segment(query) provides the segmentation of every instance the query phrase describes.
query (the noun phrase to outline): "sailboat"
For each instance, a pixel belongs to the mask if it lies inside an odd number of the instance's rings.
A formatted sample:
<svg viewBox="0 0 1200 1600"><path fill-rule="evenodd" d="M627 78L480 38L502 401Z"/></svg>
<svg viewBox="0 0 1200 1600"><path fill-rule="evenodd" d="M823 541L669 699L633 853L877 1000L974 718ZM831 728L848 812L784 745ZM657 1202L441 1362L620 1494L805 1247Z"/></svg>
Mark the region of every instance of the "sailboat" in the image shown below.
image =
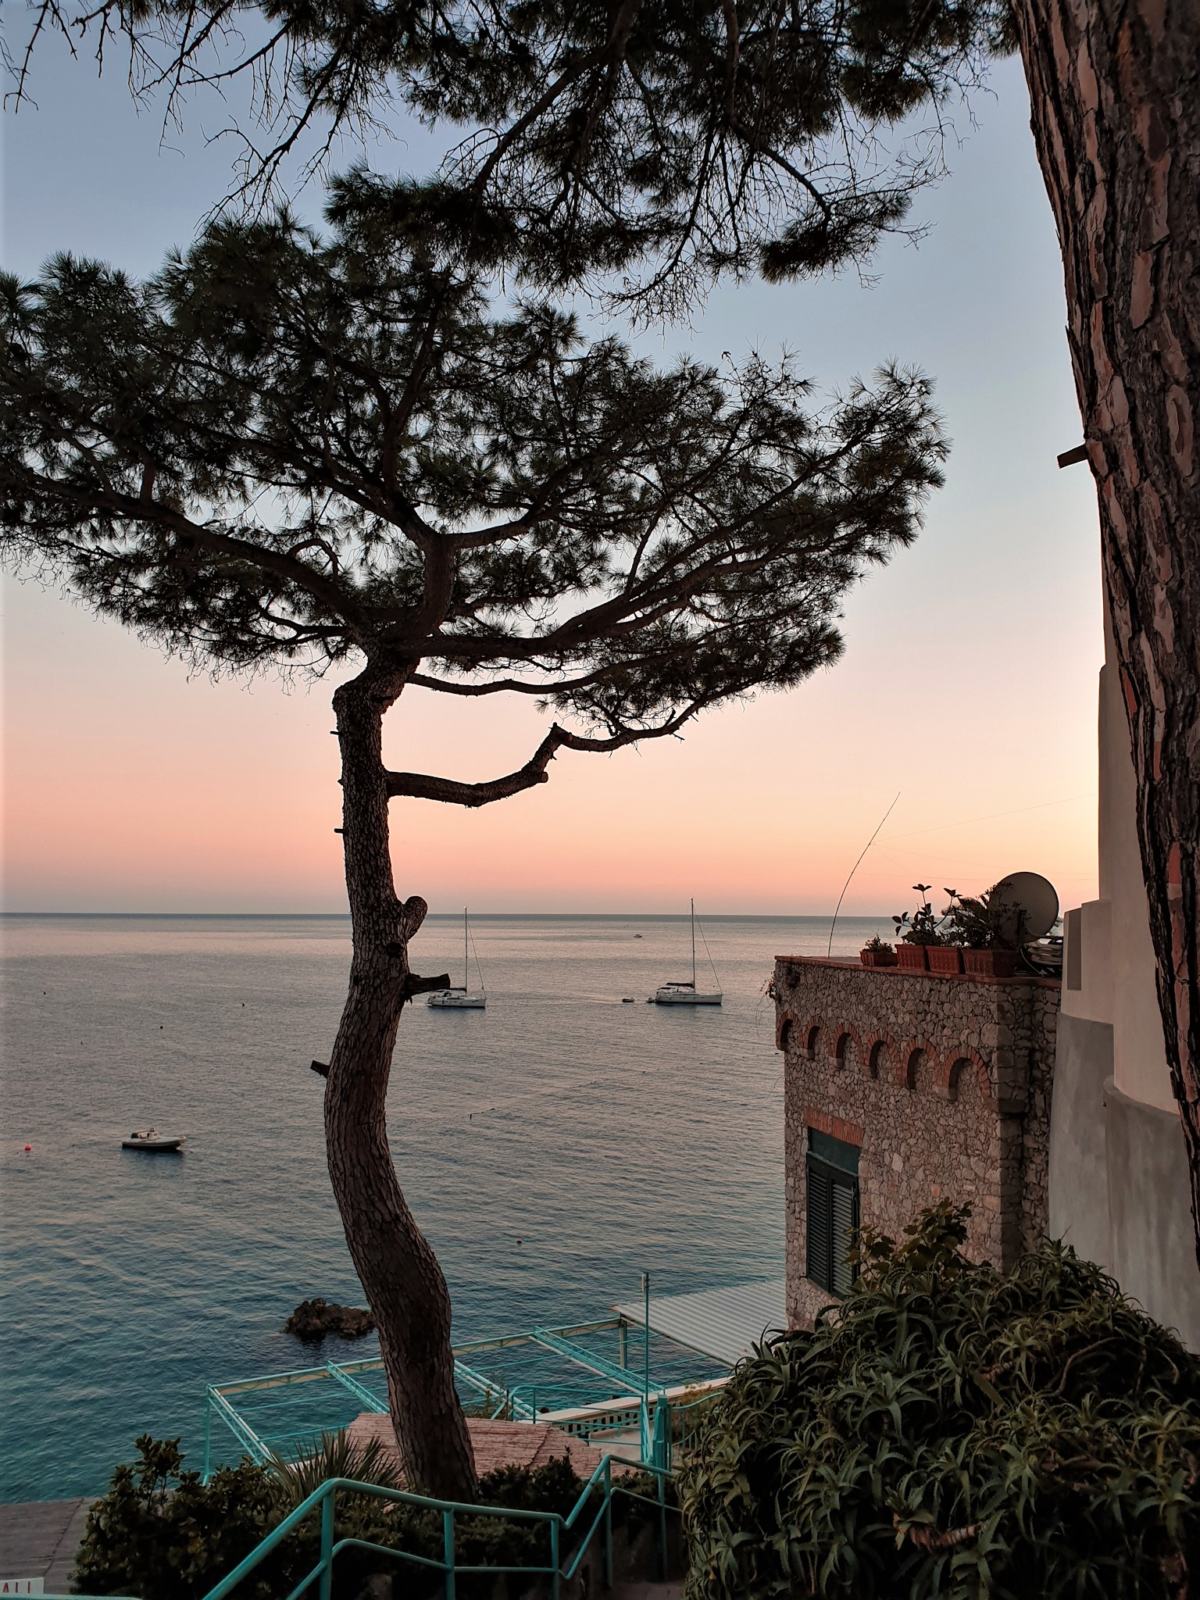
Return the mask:
<svg viewBox="0 0 1200 1600"><path fill-rule="evenodd" d="M468 910L464 907L464 982L462 986L455 986L432 992L427 997L427 1007L443 1009L486 1009L486 994L480 973L480 988L473 992L469 986L470 939ZM478 970L478 957L476 963Z"/></svg>
<svg viewBox="0 0 1200 1600"><path fill-rule="evenodd" d="M664 1005L696 1005L721 1006L724 995L720 989L702 992L697 989L696 947L696 922L693 898L690 902L691 934L692 971L691 981L670 981L660 986L652 997L655 1004Z"/></svg>

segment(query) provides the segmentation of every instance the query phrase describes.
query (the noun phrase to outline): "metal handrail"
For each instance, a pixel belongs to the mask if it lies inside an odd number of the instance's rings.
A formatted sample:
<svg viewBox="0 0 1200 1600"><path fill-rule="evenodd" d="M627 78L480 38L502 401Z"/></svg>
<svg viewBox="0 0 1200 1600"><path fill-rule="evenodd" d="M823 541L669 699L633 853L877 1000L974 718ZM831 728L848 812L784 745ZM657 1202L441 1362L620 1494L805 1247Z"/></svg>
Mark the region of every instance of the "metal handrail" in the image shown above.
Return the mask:
<svg viewBox="0 0 1200 1600"><path fill-rule="evenodd" d="M671 1404L660 1394L651 1427L645 1399L640 1400L643 1433L651 1445L642 1461L607 1453L600 1459L568 1514L449 1501L344 1478L329 1478L289 1513L237 1566L206 1593L202 1600L223 1600L314 1511L321 1511L320 1559L284 1600L297 1600L319 1583L319 1600L332 1600L333 1562L342 1550L354 1548L442 1572L444 1600L456 1600L456 1575L487 1572L550 1577L552 1597L557 1600L561 1583L570 1581L578 1572L602 1524L604 1582L611 1585L613 1569L612 1501L619 1495L658 1509L657 1553L660 1575L665 1576L667 1561L667 1513L678 1511L666 1501L666 1481L674 1476L670 1468ZM343 1491L442 1513L443 1551L442 1560L358 1539L335 1539L336 1495ZM549 1549L548 1564L480 1567L456 1562L456 1516L504 1518L547 1526ZM613 1466L653 1474L659 1491L654 1499L612 1481ZM565 1567L561 1558L564 1536L572 1533L598 1490L601 1500ZM61 1600L100 1600L78 1595Z"/></svg>
<svg viewBox="0 0 1200 1600"><path fill-rule="evenodd" d="M355 1548L441 1571L445 1600L455 1600L457 1575L475 1573L519 1573L550 1578L552 1597L560 1595L560 1584L575 1577L602 1524L604 1528L603 1556L605 1583L612 1583L612 1503L617 1494L657 1507L659 1514L659 1565L666 1571L666 1512L676 1510L666 1501L665 1482L672 1475L667 1468L608 1454L599 1461L568 1514L447 1501L343 1478L327 1479L277 1525L240 1563L205 1595L204 1600L224 1600L298 1526L319 1508L321 1516L320 1556L318 1562L285 1599L296 1600L319 1583L319 1600L331 1600L334 1559L344 1549ZM342 1491L441 1512L443 1529L443 1552L441 1560L393 1547L350 1538L335 1541L336 1496ZM549 1540L549 1561L545 1564L483 1567L456 1562L456 1517L492 1517L545 1525ZM613 1465L651 1473L657 1478L658 1494L655 1500L612 1482ZM563 1538L574 1530L598 1489L602 1498L567 1564L561 1564Z"/></svg>
<svg viewBox="0 0 1200 1600"><path fill-rule="evenodd" d="M667 1559L667 1513L678 1510L666 1501L665 1483L672 1475L668 1468L607 1454L599 1461L568 1514L446 1501L345 1478L328 1479L292 1510L235 1568L206 1593L203 1600L224 1600L288 1535L318 1509L321 1516L319 1561L286 1596L286 1600L297 1600L319 1583L319 1600L332 1600L333 1561L344 1550L353 1548L442 1572L444 1600L455 1600L457 1575L507 1573L549 1577L554 1600L560 1595L560 1584L575 1578L602 1524L604 1582L611 1585L613 1570L612 1500L620 1495L658 1509L657 1550L660 1574L665 1576ZM335 1539L336 1496L342 1491L441 1512L443 1531L442 1560L356 1538ZM456 1516L504 1518L547 1526L550 1558L546 1564L509 1566L461 1564L456 1559ZM658 1494L654 1499L612 1482L613 1465L650 1473L657 1479ZM564 1535L571 1534L598 1489L602 1500L564 1567L561 1556ZM73 1596L61 1600L99 1600L99 1597Z"/></svg>

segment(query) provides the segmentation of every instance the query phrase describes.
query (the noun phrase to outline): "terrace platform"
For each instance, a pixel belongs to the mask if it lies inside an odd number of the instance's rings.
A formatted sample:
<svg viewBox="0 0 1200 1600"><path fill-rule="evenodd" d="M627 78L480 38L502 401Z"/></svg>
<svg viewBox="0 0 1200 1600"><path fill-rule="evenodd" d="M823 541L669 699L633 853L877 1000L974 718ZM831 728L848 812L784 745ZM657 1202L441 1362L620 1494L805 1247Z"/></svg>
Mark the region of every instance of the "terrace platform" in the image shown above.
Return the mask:
<svg viewBox="0 0 1200 1600"><path fill-rule="evenodd" d="M471 1417L467 1421L478 1477L503 1468L536 1469L565 1456L578 1476L585 1482L602 1462L602 1452L578 1436L567 1433L548 1423L515 1422ZM394 1460L397 1456L395 1435L390 1417L370 1410L356 1418L346 1430L348 1441L362 1448L376 1441Z"/></svg>
<svg viewBox="0 0 1200 1600"><path fill-rule="evenodd" d="M11 1593L65 1594L69 1591L76 1553L81 1543L91 1498L78 1498L0 1505L0 1578L41 1580L40 1589L12 1589Z"/></svg>
<svg viewBox="0 0 1200 1600"><path fill-rule="evenodd" d="M754 1348L767 1334L787 1330L785 1278L756 1281L679 1295L651 1297L649 1304L649 1325L651 1332L677 1345L731 1368ZM643 1322L646 1308L632 1303L614 1307L618 1318L631 1327Z"/></svg>
<svg viewBox="0 0 1200 1600"><path fill-rule="evenodd" d="M599 1320L540 1327L460 1344L454 1349L456 1381L461 1397L481 1419L508 1425L552 1424L563 1433L650 1459L658 1402L687 1409L698 1393L721 1386L732 1368L765 1334L785 1328L784 1279L774 1279L652 1299L620 1306ZM206 1391L204 1474L206 1481L221 1458L244 1456L263 1462L276 1455L290 1460L310 1452L318 1438L374 1414L385 1417L388 1407L380 1357L368 1357L211 1384Z"/></svg>

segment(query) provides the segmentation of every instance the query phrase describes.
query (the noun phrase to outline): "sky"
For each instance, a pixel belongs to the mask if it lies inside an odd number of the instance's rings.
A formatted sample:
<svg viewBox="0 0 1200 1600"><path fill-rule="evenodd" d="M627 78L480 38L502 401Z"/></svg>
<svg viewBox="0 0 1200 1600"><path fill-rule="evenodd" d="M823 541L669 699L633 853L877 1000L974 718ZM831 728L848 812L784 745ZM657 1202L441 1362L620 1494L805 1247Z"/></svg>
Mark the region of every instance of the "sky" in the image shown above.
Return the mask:
<svg viewBox="0 0 1200 1600"><path fill-rule="evenodd" d="M435 910L685 912L690 895L709 913L829 914L857 857L896 795L900 797L846 892L844 913L890 913L911 907L917 881L975 893L1014 869L1045 873L1067 907L1096 894L1096 677L1102 654L1097 508L1087 467L1059 471L1054 458L1082 438L1066 343L1061 263L1029 129L1027 95L1017 62L1002 63L958 123L945 182L916 201L924 241L885 243L865 284L853 271L815 284L722 286L692 325L648 329L637 341L650 356L791 351L823 392L892 357L931 373L952 443L946 486L932 499L921 538L847 597L844 659L793 691L710 712L682 737L603 757L562 753L547 785L475 812L410 800L392 805L393 859L400 894L421 893ZM329 736L332 683L284 686L277 677L211 682L57 593L6 576L3 589L4 907L19 911L342 912L336 744ZM0 254L7 269L30 275L58 248L109 259L136 275L153 272L170 246L184 243L228 182L232 147L206 138L222 121L218 108L200 104L166 141L154 111L133 108L119 64L104 75L51 42L34 66L34 105L4 118ZM384 747L391 765L480 780L523 764L541 736L535 708L406 696L388 716ZM379 169L420 166L427 140L400 126L398 140L367 152ZM316 216L319 187L299 203Z"/></svg>

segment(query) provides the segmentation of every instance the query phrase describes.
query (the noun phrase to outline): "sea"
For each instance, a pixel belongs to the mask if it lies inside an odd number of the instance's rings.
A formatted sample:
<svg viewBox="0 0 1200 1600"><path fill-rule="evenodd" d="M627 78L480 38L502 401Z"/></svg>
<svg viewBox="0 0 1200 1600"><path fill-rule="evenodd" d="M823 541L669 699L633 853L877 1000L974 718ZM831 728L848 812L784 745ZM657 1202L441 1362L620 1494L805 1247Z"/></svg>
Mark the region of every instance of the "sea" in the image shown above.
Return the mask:
<svg viewBox="0 0 1200 1600"><path fill-rule="evenodd" d="M350 924L340 916L9 915L4 917L0 1131L0 1501L98 1494L140 1433L181 1438L189 1463L199 1467L205 1385L373 1353L373 1341L328 1342L316 1356L281 1329L292 1308L310 1295L363 1304L324 1169L320 1080L308 1063L328 1056L345 991ZM456 1341L606 1316L616 1302L638 1301L643 1272L656 1296L783 1274L782 1077L766 986L777 953L825 954L829 918L705 917L698 938L701 987L714 967L725 995L722 1008L663 1008L644 1003L659 983L691 975L687 916L496 915L472 917L472 936L489 1002L485 1011L405 1010L389 1094L389 1140L404 1192L442 1262L453 1299ZM462 917L430 915L413 950L417 971L462 973ZM188 1136L182 1156L122 1151L121 1136L144 1124ZM845 955L891 924L886 917L840 919L831 948Z"/></svg>

